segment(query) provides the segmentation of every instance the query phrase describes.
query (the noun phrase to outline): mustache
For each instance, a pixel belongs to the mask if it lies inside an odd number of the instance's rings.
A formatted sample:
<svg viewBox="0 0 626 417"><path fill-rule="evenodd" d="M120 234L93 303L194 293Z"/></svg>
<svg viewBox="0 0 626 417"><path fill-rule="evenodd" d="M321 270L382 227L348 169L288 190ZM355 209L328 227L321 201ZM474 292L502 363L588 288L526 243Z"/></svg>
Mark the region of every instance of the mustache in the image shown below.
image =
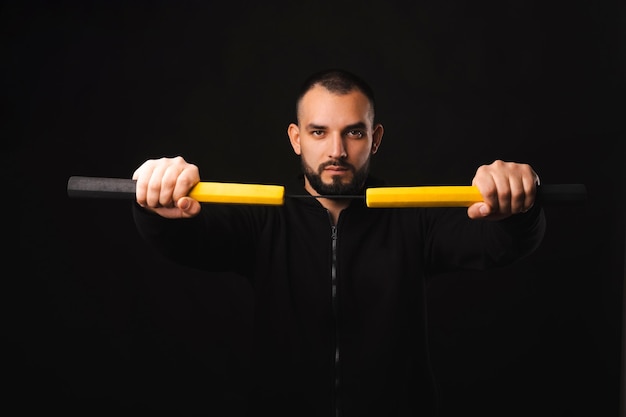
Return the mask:
<svg viewBox="0 0 626 417"><path fill-rule="evenodd" d="M328 161L327 161L319 165L318 169L318 173L322 174L321 173L326 167L331 166L336 166L348 169L353 172L355 172L355 170L354 166L344 161L337 159L333 159Z"/></svg>

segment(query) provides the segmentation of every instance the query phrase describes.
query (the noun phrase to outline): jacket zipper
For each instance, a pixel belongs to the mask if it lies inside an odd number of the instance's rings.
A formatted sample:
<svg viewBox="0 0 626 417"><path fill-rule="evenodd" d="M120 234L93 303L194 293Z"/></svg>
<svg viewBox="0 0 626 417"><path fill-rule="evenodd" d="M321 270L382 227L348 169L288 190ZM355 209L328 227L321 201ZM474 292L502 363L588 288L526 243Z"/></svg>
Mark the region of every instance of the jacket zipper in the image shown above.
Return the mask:
<svg viewBox="0 0 626 417"><path fill-rule="evenodd" d="M339 341L339 328L337 290L337 227L331 224L332 248L331 277L332 297L332 304L335 327L334 352L334 370L333 393L333 400L335 411L335 417L340 417L340 410L338 396L339 382L339 370L340 356L338 339Z"/></svg>

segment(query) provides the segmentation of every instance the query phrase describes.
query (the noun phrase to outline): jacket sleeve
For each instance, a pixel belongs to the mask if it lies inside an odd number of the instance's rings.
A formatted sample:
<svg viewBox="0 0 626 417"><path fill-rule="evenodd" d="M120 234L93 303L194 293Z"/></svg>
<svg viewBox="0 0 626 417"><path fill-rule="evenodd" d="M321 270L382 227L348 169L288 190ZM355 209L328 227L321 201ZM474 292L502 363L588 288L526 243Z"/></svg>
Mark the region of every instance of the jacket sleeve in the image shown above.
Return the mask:
<svg viewBox="0 0 626 417"><path fill-rule="evenodd" d="M199 215L195 217L186 219L166 219L142 208L133 202L133 216L136 227L140 236L158 253L175 263L199 269L218 272L229 271L246 274L250 267L247 261L252 258L250 254L254 252L255 242L255 216L248 210L236 207L210 206L203 207Z"/></svg>
<svg viewBox="0 0 626 417"><path fill-rule="evenodd" d="M466 208L436 209L428 215L425 227L428 232L426 236L426 260L431 271L445 271L462 269L479 270L506 266L516 262L526 257L535 251L540 245L545 234L546 226L546 220L543 208L537 203L526 213L514 215L501 221L477 220L472 220L467 217Z"/></svg>

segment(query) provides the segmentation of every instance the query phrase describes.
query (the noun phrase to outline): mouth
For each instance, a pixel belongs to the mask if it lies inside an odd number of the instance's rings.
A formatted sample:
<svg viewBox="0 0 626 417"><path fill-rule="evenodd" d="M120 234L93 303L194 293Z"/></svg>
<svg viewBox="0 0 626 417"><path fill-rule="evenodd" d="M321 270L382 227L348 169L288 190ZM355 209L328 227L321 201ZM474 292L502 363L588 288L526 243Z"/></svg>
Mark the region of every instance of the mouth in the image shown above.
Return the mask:
<svg viewBox="0 0 626 417"><path fill-rule="evenodd" d="M331 174L341 174L352 170L351 166L340 161L330 161L323 165L322 164L321 170L327 172Z"/></svg>
<svg viewBox="0 0 626 417"><path fill-rule="evenodd" d="M348 167L333 165L331 165L324 168L325 171L328 171L340 173L342 172L349 171L349 169Z"/></svg>
<svg viewBox="0 0 626 417"><path fill-rule="evenodd" d="M342 166L329 166L324 168L323 172L328 180L337 181L348 181L351 177L351 171L348 167Z"/></svg>

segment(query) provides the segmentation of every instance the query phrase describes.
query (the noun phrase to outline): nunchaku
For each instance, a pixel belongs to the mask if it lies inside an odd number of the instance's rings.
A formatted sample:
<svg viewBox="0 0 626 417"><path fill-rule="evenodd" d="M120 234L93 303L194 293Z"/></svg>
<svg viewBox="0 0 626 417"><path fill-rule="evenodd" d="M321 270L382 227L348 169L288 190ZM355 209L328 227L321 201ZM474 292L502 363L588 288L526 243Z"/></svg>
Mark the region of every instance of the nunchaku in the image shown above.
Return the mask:
<svg viewBox="0 0 626 417"><path fill-rule="evenodd" d="M322 198L363 199L369 208L435 207L467 207L484 200L476 186L443 185L431 186L408 186L374 187L367 188L364 195L295 195L285 194L285 186L264 184L219 182L209 182L201 181L190 190L188 196L202 203L262 205L279 206L284 204L286 198ZM81 176L71 176L66 186L69 198L135 199L136 181L131 179ZM587 195L585 184L546 184L537 187L537 199L546 204L573 204L585 202Z"/></svg>

